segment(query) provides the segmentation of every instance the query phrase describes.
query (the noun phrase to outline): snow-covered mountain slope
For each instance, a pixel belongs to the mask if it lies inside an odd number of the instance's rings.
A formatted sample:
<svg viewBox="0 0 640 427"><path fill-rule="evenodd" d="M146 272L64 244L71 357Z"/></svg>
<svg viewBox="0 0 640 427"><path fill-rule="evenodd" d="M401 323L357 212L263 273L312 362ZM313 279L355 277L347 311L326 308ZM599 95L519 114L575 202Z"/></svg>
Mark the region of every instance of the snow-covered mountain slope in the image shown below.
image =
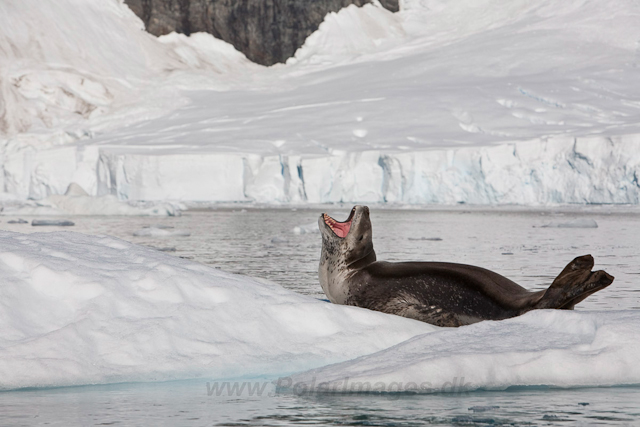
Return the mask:
<svg viewBox="0 0 640 427"><path fill-rule="evenodd" d="M94 129L106 115L119 126L125 125L130 121L151 118L184 104L178 92L181 70L189 70L188 79L195 88L201 79L204 87L220 89L228 88L233 79L218 77L222 74L250 63L228 44L205 35L205 46L192 48L202 42L202 34L176 46L174 37L165 38L162 42L145 32L142 23L122 2L115 0L93 0L82 2L67 0L51 3L44 3L33 0L21 1L7 0L0 4L0 80L1 84L0 133L10 137L25 131L52 133L76 129L75 133L64 138L50 136L50 143L65 143Z"/></svg>
<svg viewBox="0 0 640 427"><path fill-rule="evenodd" d="M19 198L40 198L64 192L70 182L76 182L92 195L114 194L128 200L250 201L288 203L352 201L414 203L640 203L640 5L629 0L607 3L585 0L532 2L495 0L453 2L438 0L405 0L401 13L393 14L377 6L349 7L329 16L288 64L266 68L253 65L227 45L207 35L153 37L141 31L139 21L117 0L92 0L79 4L69 1L33 12L18 2L3 2L2 16L14 26L0 26L0 49L11 57L3 68L4 189ZM99 101L78 84L72 87L57 73L62 68L79 80L85 75L111 95L108 101ZM52 18L65 13L57 26L61 30L44 32ZM32 24L19 29L10 15ZM24 89L20 82L25 79L41 89ZM81 98L83 102L68 100L67 92Z"/></svg>

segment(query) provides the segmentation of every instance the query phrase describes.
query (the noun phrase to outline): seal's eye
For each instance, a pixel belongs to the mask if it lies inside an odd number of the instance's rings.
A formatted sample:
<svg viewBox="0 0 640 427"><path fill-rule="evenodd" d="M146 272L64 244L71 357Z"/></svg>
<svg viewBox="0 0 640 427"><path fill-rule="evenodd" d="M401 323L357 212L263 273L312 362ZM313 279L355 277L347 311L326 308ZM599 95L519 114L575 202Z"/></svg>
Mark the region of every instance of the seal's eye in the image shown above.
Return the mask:
<svg viewBox="0 0 640 427"><path fill-rule="evenodd" d="M363 239L363 235L361 235L358 240L358 241L362 241Z"/></svg>

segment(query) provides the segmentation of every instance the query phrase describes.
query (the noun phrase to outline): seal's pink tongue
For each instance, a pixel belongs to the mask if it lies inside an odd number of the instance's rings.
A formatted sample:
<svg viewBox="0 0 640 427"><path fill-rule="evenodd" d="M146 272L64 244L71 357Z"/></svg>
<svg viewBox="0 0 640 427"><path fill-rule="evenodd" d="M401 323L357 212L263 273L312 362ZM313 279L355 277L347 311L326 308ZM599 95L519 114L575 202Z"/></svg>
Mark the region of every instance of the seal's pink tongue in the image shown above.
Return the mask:
<svg viewBox="0 0 640 427"><path fill-rule="evenodd" d="M332 228L335 233L338 237L344 238L348 233L350 229L351 223L351 221L344 223L335 223Z"/></svg>
<svg viewBox="0 0 640 427"><path fill-rule="evenodd" d="M350 229L352 220L349 220L345 222L338 222L329 216L324 213L324 221L332 230L338 237L343 238L347 235Z"/></svg>

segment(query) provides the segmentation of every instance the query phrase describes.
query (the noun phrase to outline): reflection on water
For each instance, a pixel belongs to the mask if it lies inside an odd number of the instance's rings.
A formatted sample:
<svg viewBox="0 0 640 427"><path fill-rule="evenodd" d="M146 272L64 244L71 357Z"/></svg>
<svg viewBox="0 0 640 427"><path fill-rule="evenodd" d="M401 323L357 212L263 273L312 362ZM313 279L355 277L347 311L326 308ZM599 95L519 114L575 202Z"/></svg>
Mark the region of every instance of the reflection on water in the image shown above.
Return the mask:
<svg viewBox="0 0 640 427"><path fill-rule="evenodd" d="M287 425L306 424L329 425L412 426L429 424L454 425L633 425L640 414L640 387L576 389L569 390L524 388L498 392L477 392L448 395L324 395L303 397L288 395L264 396L207 396L206 380L151 384L124 384L11 392L0 393L0 425ZM375 252L382 261L425 260L458 262L479 265L496 271L531 289L545 288L574 256L590 253L596 258L596 268L605 269L617 278L613 285L582 302L577 309L640 309L640 214L612 213L595 210L586 213L568 212L437 211L372 209ZM190 259L232 272L268 278L300 293L323 297L316 275L321 242L319 234L293 234L293 227L314 223L323 210L259 209L219 209L208 211L190 211L178 218L92 217L74 217L75 226L63 229L93 234L108 234L155 248L176 248L170 254ZM161 225L189 231L192 235L167 238L134 237L132 233L146 225ZM539 228L548 222L568 220L585 215L599 223L597 228ZM8 224L6 216L0 223L2 229L27 232L44 230L21 224ZM327 210L336 219L347 218L349 207Z"/></svg>

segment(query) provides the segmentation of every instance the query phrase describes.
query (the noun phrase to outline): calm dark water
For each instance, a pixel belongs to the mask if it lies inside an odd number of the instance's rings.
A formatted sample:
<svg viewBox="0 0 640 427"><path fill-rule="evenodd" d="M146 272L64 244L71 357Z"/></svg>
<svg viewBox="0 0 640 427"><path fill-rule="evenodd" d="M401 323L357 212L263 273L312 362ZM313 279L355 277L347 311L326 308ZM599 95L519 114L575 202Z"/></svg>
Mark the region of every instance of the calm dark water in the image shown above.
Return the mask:
<svg viewBox="0 0 640 427"><path fill-rule="evenodd" d="M434 395L325 395L300 397L291 395L208 395L206 382L200 380L150 384L123 384L6 392L0 393L0 425L274 425L416 426L421 425L640 425L640 387L575 389L515 389L505 391ZM616 277L614 284L580 304L577 309L640 309L640 215L611 208L594 208L589 210L541 211L470 211L455 209L449 211L372 209L375 250L380 260L437 260L475 264L495 270L528 288L537 289L547 286L573 257L591 252L596 260L596 268L605 269ZM293 228L315 223L320 213L326 211L337 219L345 219L351 207L316 209L222 209L185 212L184 216L169 218L111 217L74 217L77 226L64 229L93 234L108 234L150 247L175 249L168 253L237 273L268 278L300 293L323 297L315 275L321 245L319 233L295 234ZM190 236L166 237L134 237L133 232L149 225L160 225L190 232ZM543 228L548 224L566 223L577 219L595 220L599 228ZM1 217L0 229L29 232L61 229L6 223L11 218Z"/></svg>

